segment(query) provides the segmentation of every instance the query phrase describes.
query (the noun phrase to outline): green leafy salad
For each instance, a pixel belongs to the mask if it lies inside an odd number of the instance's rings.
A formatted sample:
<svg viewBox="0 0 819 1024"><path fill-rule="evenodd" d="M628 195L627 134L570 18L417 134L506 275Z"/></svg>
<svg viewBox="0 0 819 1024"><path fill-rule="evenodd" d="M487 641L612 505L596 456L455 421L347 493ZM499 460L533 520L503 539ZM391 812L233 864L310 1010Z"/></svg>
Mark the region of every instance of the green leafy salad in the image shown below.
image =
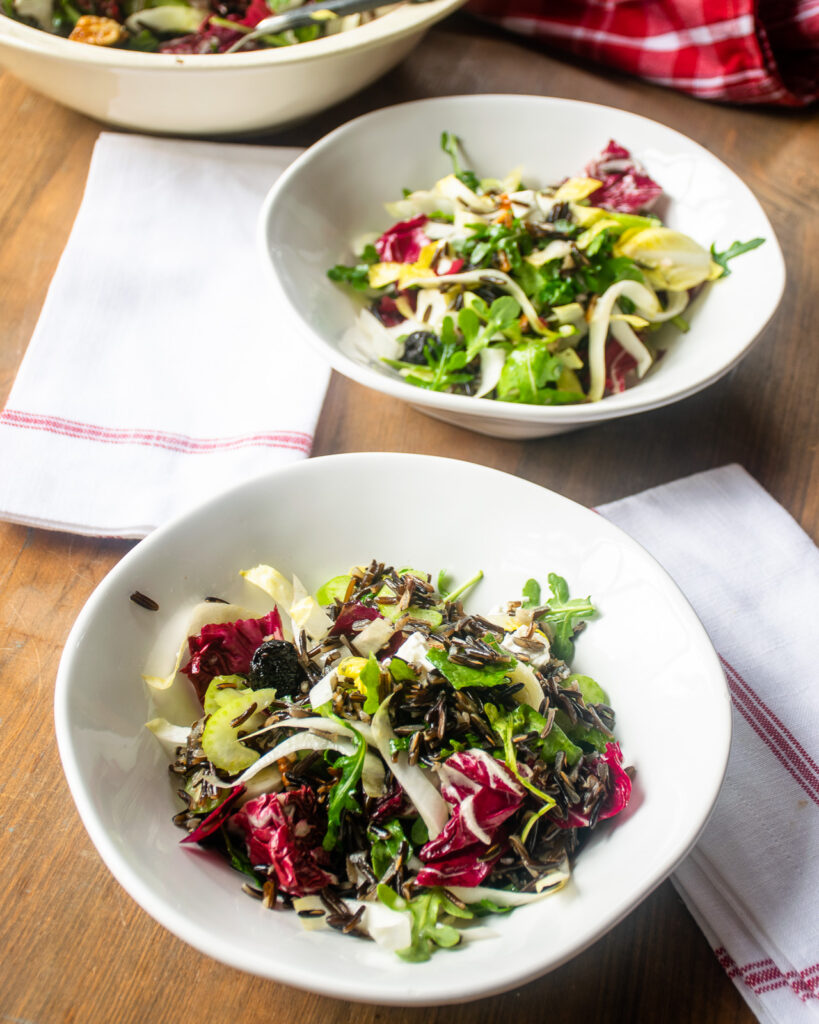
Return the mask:
<svg viewBox="0 0 819 1024"><path fill-rule="evenodd" d="M453 171L426 190L408 191L404 198L386 205L396 222L385 232L357 241L355 261L329 269L329 278L362 294L366 304L343 343L354 356L384 363L417 388L507 402L546 405L592 402L623 391L644 376L663 353L657 342L657 328L669 322L684 333L689 328L682 314L699 287L729 274L727 261L762 244L762 238L735 244L721 254L664 225L652 211L663 192L625 148L612 141L580 176L540 190L523 184L517 171L502 179L482 179L461 165L457 138L444 132L442 146L452 159Z"/></svg>
<svg viewBox="0 0 819 1024"><path fill-rule="evenodd" d="M525 582L520 597L481 615L465 611L460 599L482 576L454 588L448 578L374 561L332 578L314 594L266 564L240 574L270 602L264 616L210 597L194 610L170 674L144 676L159 715L147 724L166 749L181 807L173 821L186 832L181 842L215 850L243 879L242 889L265 909L294 911L307 928L329 928L378 943L408 961L423 961L440 948L450 949L481 938L483 918L547 896L565 886L575 857L599 823L622 812L631 796L631 769L625 770L607 693L595 680L571 669L577 635L597 612L588 598L571 598L566 580L550 573L545 592L534 578Z"/></svg>

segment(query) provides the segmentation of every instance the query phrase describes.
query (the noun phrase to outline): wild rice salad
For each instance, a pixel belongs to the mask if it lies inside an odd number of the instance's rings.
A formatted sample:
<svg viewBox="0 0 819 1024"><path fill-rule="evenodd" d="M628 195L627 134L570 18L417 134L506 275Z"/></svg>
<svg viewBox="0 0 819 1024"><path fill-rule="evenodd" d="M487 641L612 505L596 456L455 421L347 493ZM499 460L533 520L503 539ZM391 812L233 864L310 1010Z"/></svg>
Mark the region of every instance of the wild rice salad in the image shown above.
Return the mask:
<svg viewBox="0 0 819 1024"><path fill-rule="evenodd" d="M175 688L195 691L199 716L192 726L157 717L147 724L172 757L170 770L183 805L173 821L187 833L181 841L218 851L245 879L242 889L268 908L293 908L307 927L327 927L372 939L410 961L426 960L437 947L454 947L478 933L478 919L546 896L566 885L572 861L598 823L621 812L629 800L632 782L613 733L614 715L605 692L592 678L571 671L574 640L595 610L589 599L571 599L565 579L551 573L546 595L535 580L526 581L521 597L482 615L466 612L459 598L482 574L453 591L443 573L434 584L428 574L374 562L331 579L312 597L299 582L264 564L241 573L276 602L270 613L253 618L236 606L208 600L196 609L170 676L145 676L159 708ZM286 635L279 608L289 621Z"/></svg>
<svg viewBox="0 0 819 1024"><path fill-rule="evenodd" d="M73 41L104 47L181 55L203 55L223 53L255 29L260 22L295 7L301 7L306 0L161 0L0 0L0 13L31 26ZM353 28L377 16L380 10L330 18L275 34L262 35L248 42L243 49L247 51L288 46Z"/></svg>
<svg viewBox="0 0 819 1024"><path fill-rule="evenodd" d="M408 383L420 388L506 402L547 405L593 402L622 391L643 377L661 354L655 331L668 321L684 333L689 326L682 316L693 294L706 282L728 275L727 260L762 244L762 239L734 244L724 252L709 251L683 233L664 226L653 210L663 191L624 147L612 140L581 175L542 189L522 184L519 169L502 179L479 179L473 171L461 169L456 137L444 132L442 146L452 159L454 170L427 190L407 191L404 198L385 206L396 222L380 235L372 234L353 241L354 262L329 269L328 277L362 292L367 302L342 344L353 357L386 364Z"/></svg>

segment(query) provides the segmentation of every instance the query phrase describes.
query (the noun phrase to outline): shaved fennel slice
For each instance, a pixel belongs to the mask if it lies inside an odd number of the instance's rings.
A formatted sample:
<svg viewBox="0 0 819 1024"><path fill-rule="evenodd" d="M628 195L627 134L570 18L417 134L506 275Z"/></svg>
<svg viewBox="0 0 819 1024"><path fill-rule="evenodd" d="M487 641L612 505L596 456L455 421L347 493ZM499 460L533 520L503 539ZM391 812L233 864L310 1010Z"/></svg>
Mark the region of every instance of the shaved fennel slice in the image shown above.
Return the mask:
<svg viewBox="0 0 819 1024"><path fill-rule="evenodd" d="M425 235L432 241L447 240L456 237L458 233L454 224L448 222L429 220L424 226L423 230Z"/></svg>
<svg viewBox="0 0 819 1024"><path fill-rule="evenodd" d="M257 736L278 728L287 728L308 729L320 734L348 736L353 728L361 734L370 746L377 746L372 735L372 725L362 722L354 722L348 727L332 719L318 716L300 718L292 717L281 720L256 731L252 736Z"/></svg>
<svg viewBox="0 0 819 1024"><path fill-rule="evenodd" d="M251 800L256 799L262 795L281 791L282 787L282 778L281 773L275 765L271 765L258 772L245 786L245 790L238 798L235 805L238 809Z"/></svg>
<svg viewBox="0 0 819 1024"><path fill-rule="evenodd" d="M456 207L460 205L466 208L473 213L484 215L490 215L498 210L498 201L491 196L480 196L475 193L458 178L453 173L436 182L436 190L442 195L452 200Z"/></svg>
<svg viewBox="0 0 819 1024"><path fill-rule="evenodd" d="M368 309L362 309L356 318L354 325L344 332L340 341L340 349L347 355L356 360L364 359L375 362L385 359L397 359L401 356L402 347L397 338L407 332L404 322L388 329Z"/></svg>
<svg viewBox="0 0 819 1024"><path fill-rule="evenodd" d="M489 345L479 353L480 365L480 386L475 394L475 398L480 398L492 391L498 383L506 360L507 354L503 348Z"/></svg>
<svg viewBox="0 0 819 1024"><path fill-rule="evenodd" d="M155 737L161 746L168 760L173 761L176 756L177 747L186 747L190 728L183 726L175 725L162 718L155 718L145 723L146 727Z"/></svg>
<svg viewBox="0 0 819 1024"><path fill-rule="evenodd" d="M637 375L641 380L652 364L653 358L651 353L642 342L629 324L625 321L610 319L609 326L611 333L625 351L635 359Z"/></svg>
<svg viewBox="0 0 819 1024"><path fill-rule="evenodd" d="M508 274L498 269L468 271L452 274L442 274L438 276L415 279L412 284L422 288L438 288L442 285L451 284L460 284L477 286L492 284L505 290L516 299L523 313L533 330L542 335L549 332L542 322L531 302L522 289Z"/></svg>
<svg viewBox="0 0 819 1024"><path fill-rule="evenodd" d="M566 240L561 239L551 241L542 249L536 249L529 255L525 257L525 261L536 267L540 267L547 263L557 259L562 259L572 253L572 244Z"/></svg>
<svg viewBox="0 0 819 1024"><path fill-rule="evenodd" d="M338 672L334 669L330 669L311 689L308 694L308 698L313 709L317 709L332 699L335 687L334 685L338 678Z"/></svg>
<svg viewBox="0 0 819 1024"><path fill-rule="evenodd" d="M130 33L138 35L144 28L156 34L170 34L179 35L196 32L202 22L202 12L198 9L187 5L169 4L137 11L126 18L125 26Z"/></svg>
<svg viewBox="0 0 819 1024"><path fill-rule="evenodd" d="M457 886L447 886L448 891L467 904L488 900L501 907L517 907L543 899L564 887L571 877L569 859L565 858L551 871L538 880L536 892L518 892L496 889L484 886L467 887Z"/></svg>
<svg viewBox="0 0 819 1024"><path fill-rule="evenodd" d="M624 295L634 303L636 313L650 322L659 322L678 314L676 312L669 314L670 308L678 309L679 299L670 301L669 309L664 310L654 292L641 283L631 280L624 280L611 285L603 294L595 305L589 327L589 360L590 380L589 399L596 402L603 397L605 386L605 343L609 331L611 315L616 301ZM624 321L616 321L611 330L623 346L637 360L638 368L644 364L646 370L653 360L650 354ZM628 339L625 328L633 337ZM685 303L688 297L681 293ZM626 345L622 340L626 337Z"/></svg>
<svg viewBox="0 0 819 1024"><path fill-rule="evenodd" d="M417 329L434 331L440 334L445 317L451 313L451 301L443 293L436 289L419 289L417 293L415 319L422 325Z"/></svg>
<svg viewBox="0 0 819 1024"><path fill-rule="evenodd" d="M237 605L208 602L201 602L190 612L183 639L178 646L176 657L171 671L163 674L157 671L160 661L167 663L167 653L154 649L149 657L143 678L152 690L166 690L171 686L188 651L188 637L197 636L205 625L217 624L256 617L253 613ZM176 637L180 631L178 627L175 631Z"/></svg>
<svg viewBox="0 0 819 1024"><path fill-rule="evenodd" d="M260 588L285 610L289 609L293 602L293 584L277 570L271 566L264 564L260 564L250 569L240 571L240 575L250 583Z"/></svg>
<svg viewBox="0 0 819 1024"><path fill-rule="evenodd" d="M396 911L379 902L372 901L343 900L351 914L355 914L361 906L365 908L357 926L373 939L381 948L393 953L409 947L412 941L412 917L408 911ZM300 922L307 930L315 930L329 927L326 922L326 908L318 896L311 895L293 899L293 906L297 913L306 910L322 910L324 915L298 917Z"/></svg>
<svg viewBox="0 0 819 1024"><path fill-rule="evenodd" d="M396 738L389 719L388 708L392 693L381 704L375 714L370 727L374 743L380 751L386 765L401 785L427 827L430 839L434 838L441 832L449 817L449 807L437 788L429 779L418 765L409 765L406 751L398 751L397 759L393 760L389 741Z"/></svg>
<svg viewBox="0 0 819 1024"><path fill-rule="evenodd" d="M288 610L292 623L294 636L298 636L303 629L312 640L318 640L325 636L332 627L333 622L297 577L293 575L293 602Z"/></svg>
<svg viewBox="0 0 819 1024"><path fill-rule="evenodd" d="M523 688L514 694L515 698L519 703L531 706L535 711L539 711L544 698L543 688L538 682L533 670L525 663L518 661L509 677L512 683L523 683Z"/></svg>
<svg viewBox="0 0 819 1024"><path fill-rule="evenodd" d="M150 697L157 715L174 724L189 726L203 714L201 704L189 679L178 670L189 653L188 638L199 634L204 626L258 617L256 613L238 605L209 602L201 602L193 608L176 614L163 629L148 659L142 678L148 687ZM177 648L170 672L168 666L171 656L171 636ZM182 635L181 642L176 641Z"/></svg>
<svg viewBox="0 0 819 1024"><path fill-rule="evenodd" d="M209 781L218 788L232 788L239 785L245 785L260 772L276 764L278 760L304 750L333 750L346 755L352 754L355 748L352 740L326 738L311 732L297 734L286 739L265 754L237 778L227 783L215 776L209 776ZM362 773L362 785L367 796L378 798L383 795L385 774L384 766L379 756L367 752Z"/></svg>

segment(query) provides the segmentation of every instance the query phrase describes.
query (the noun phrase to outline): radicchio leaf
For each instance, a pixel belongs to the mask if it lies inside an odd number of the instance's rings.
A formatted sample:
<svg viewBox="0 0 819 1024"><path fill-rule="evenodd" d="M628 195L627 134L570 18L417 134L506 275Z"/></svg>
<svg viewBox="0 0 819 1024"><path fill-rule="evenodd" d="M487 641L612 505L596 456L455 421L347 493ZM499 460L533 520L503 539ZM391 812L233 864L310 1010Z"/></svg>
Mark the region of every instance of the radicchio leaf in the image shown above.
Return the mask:
<svg viewBox="0 0 819 1024"><path fill-rule="evenodd" d="M586 176L601 181L603 185L588 197L591 206L604 207L618 212L633 213L650 208L662 193L662 189L632 157L629 151L612 140L595 160L584 169Z"/></svg>
<svg viewBox="0 0 819 1024"><path fill-rule="evenodd" d="M393 297L386 295L382 295L373 307L372 310L375 315L385 327L391 327L400 323L406 319L397 306L396 301Z"/></svg>
<svg viewBox="0 0 819 1024"><path fill-rule="evenodd" d="M226 799L204 818L196 828L181 840L181 844L187 844L198 843L218 830L228 817L232 807L240 795L245 792L245 785L240 785L231 790Z"/></svg>
<svg viewBox="0 0 819 1024"><path fill-rule="evenodd" d="M251 865L273 867L280 891L293 896L300 896L317 892L327 885L337 883L336 877L328 870L329 856L322 848L321 841L326 829L326 819L313 790L304 786L284 792L265 794L245 804L230 820L231 826L243 832Z"/></svg>
<svg viewBox="0 0 819 1024"><path fill-rule="evenodd" d="M373 244L382 262L414 263L418 258L422 249L429 241L423 230L428 218L424 215L419 215L409 220L396 223L390 228Z"/></svg>
<svg viewBox="0 0 819 1024"><path fill-rule="evenodd" d="M377 823L400 816L408 810L403 788L393 776L391 792L375 801L369 816L370 821Z"/></svg>
<svg viewBox="0 0 819 1024"><path fill-rule="evenodd" d="M419 850L419 857L426 864L416 877L419 885L478 885L487 877L503 848L500 842L496 856L485 859L487 849L505 837L502 829L503 823L517 811L526 793L503 763L481 750L474 749L453 754L439 770L442 794L452 808L452 813L441 833Z"/></svg>
<svg viewBox="0 0 819 1024"><path fill-rule="evenodd" d="M605 388L607 393L616 394L624 392L627 387L626 376L636 369L637 363L633 356L627 352L615 341L610 340L606 343L605 352L605 357L607 372Z"/></svg>
<svg viewBox="0 0 819 1024"><path fill-rule="evenodd" d="M357 630L352 627L358 622L369 622L381 616L377 608L359 603L353 603L343 606L330 631L331 636L345 635L354 638Z"/></svg>
<svg viewBox="0 0 819 1024"><path fill-rule="evenodd" d="M202 701L209 684L215 676L240 674L248 675L252 656L266 637L284 640L279 612L275 609L261 618L205 625L197 636L188 638L190 661L179 670L188 676Z"/></svg>
<svg viewBox="0 0 819 1024"><path fill-rule="evenodd" d="M598 821L614 816L626 807L630 798L632 787L631 779L622 766L622 753L618 742L607 743L606 749L600 758L608 767L610 789L597 818ZM561 828L586 827L590 824L589 816L570 807L567 820L550 816L549 820Z"/></svg>

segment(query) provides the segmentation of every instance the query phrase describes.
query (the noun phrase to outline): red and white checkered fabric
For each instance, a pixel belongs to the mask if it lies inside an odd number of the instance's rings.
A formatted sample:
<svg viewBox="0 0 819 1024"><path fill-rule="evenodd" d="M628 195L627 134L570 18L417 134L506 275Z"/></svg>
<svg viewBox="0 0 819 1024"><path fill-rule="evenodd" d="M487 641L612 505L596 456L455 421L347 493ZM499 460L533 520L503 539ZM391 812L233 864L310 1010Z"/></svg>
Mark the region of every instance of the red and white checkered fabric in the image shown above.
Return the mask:
<svg viewBox="0 0 819 1024"><path fill-rule="evenodd" d="M819 98L819 0L472 0L466 9L511 31L549 41L554 47L703 99L748 103L803 106Z"/></svg>

